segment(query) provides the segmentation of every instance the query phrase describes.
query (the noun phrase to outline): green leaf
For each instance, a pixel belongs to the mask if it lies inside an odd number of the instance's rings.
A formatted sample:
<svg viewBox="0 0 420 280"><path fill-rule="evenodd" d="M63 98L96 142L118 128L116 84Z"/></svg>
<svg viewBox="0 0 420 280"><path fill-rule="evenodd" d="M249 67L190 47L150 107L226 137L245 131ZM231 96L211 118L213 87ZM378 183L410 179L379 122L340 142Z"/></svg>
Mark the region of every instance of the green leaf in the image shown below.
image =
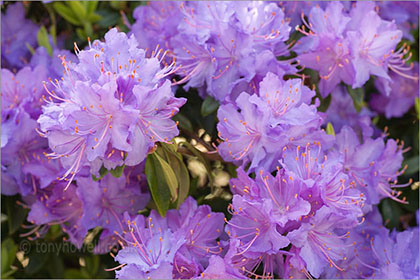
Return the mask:
<svg viewBox="0 0 420 280"><path fill-rule="evenodd" d="M182 142L181 144L184 146L194 154L204 165L206 169L208 175L209 181L210 186L213 187L214 183L214 177L212 171L211 165L210 164L200 151L195 148L194 146L187 142Z"/></svg>
<svg viewBox="0 0 420 280"><path fill-rule="evenodd" d="M43 26L42 25L39 31L38 30L37 37L38 45L44 47L46 47L45 48L50 56L52 56L52 48L49 41L48 34L48 33L45 27Z"/></svg>
<svg viewBox="0 0 420 280"><path fill-rule="evenodd" d="M89 15L88 19L90 23L98 22L98 21L102 20L102 16L98 14L94 13L90 15Z"/></svg>
<svg viewBox="0 0 420 280"><path fill-rule="evenodd" d="M26 42L25 44L28 50L29 50L31 54L32 56L35 52L34 48L28 43Z"/></svg>
<svg viewBox="0 0 420 280"><path fill-rule="evenodd" d="M56 35L56 29L55 25L53 25L51 26L49 31L53 41L54 46L58 45L57 44Z"/></svg>
<svg viewBox="0 0 420 280"><path fill-rule="evenodd" d="M347 86L347 89L349 93L352 98L354 106L358 113L365 105L364 102L364 89L362 88L358 88L354 89L353 90L351 86Z"/></svg>
<svg viewBox="0 0 420 280"><path fill-rule="evenodd" d="M188 196L190 185L190 178L188 170L186 166L180 153L176 152L177 148L177 144L170 144L160 143L165 152L166 159L176 176L178 183L178 199L176 204L177 208L183 203Z"/></svg>
<svg viewBox="0 0 420 280"><path fill-rule="evenodd" d="M400 223L399 221L399 217L403 214L402 210L399 206L398 203L388 198L382 201L381 206L382 213L383 217L383 219L387 228L392 229L398 227Z"/></svg>
<svg viewBox="0 0 420 280"><path fill-rule="evenodd" d="M406 169L404 174L407 175L411 175L417 173L418 173L419 169L419 156L417 155L415 156L405 160L403 163L403 166L407 165L407 169Z"/></svg>
<svg viewBox="0 0 420 280"><path fill-rule="evenodd" d="M64 278L69 279L88 279L91 278L87 276L86 273L85 273L81 271L76 269L70 268L71 269L66 269L64 272Z"/></svg>
<svg viewBox="0 0 420 280"><path fill-rule="evenodd" d="M81 25L81 23L78 19L78 18L71 9L61 2L54 2L53 5L55 11L67 21L75 25Z"/></svg>
<svg viewBox="0 0 420 280"><path fill-rule="evenodd" d="M209 96L207 96L205 100L203 102L201 108L201 115L205 117L217 111L219 104L216 100Z"/></svg>
<svg viewBox="0 0 420 280"><path fill-rule="evenodd" d="M80 39L85 40L86 40L87 37L89 37L85 32L83 29L79 28L77 28L76 31L76 33Z"/></svg>
<svg viewBox="0 0 420 280"><path fill-rule="evenodd" d="M170 204L171 200L171 193L169 183L165 176L161 176L164 174L164 169L170 169L170 167L167 163L162 165L163 160L161 158L157 153L153 153L148 155L146 159L145 168L145 172L150 192L155 203L158 211L161 216L165 216Z"/></svg>
<svg viewBox="0 0 420 280"><path fill-rule="evenodd" d="M332 124L330 123L332 122L328 122L326 129L326 132L327 134L335 136L335 131Z"/></svg>
<svg viewBox="0 0 420 280"><path fill-rule="evenodd" d="M83 1L83 5L84 4L87 11L87 14L90 15L96 10L98 3L98 1Z"/></svg>
<svg viewBox="0 0 420 280"><path fill-rule="evenodd" d="M113 175L113 176L117 178L121 177L122 174L124 170L125 166L125 164L121 165L123 166L118 166L115 168L108 171Z"/></svg>
<svg viewBox="0 0 420 280"><path fill-rule="evenodd" d="M83 24L84 30L85 35L86 35L85 38L81 38L83 39L87 39L86 37L92 37L93 35L93 28L91 23L87 21Z"/></svg>
<svg viewBox="0 0 420 280"><path fill-rule="evenodd" d="M177 125L183 129L184 129L190 132L193 132L193 126L191 122L187 117L180 113L179 113L172 118L174 121L178 121L180 123Z"/></svg>
<svg viewBox="0 0 420 280"><path fill-rule="evenodd" d="M52 279L60 279L64 277L64 262L62 258L59 257L58 258L56 254L52 253L50 255L50 260L49 258L50 265L47 266L47 268L49 272Z"/></svg>
<svg viewBox="0 0 420 280"><path fill-rule="evenodd" d="M82 23L86 22L87 18L87 14L88 15L84 5L79 1L69 1L65 3L71 8L73 12L79 20L80 23Z"/></svg>
<svg viewBox="0 0 420 280"><path fill-rule="evenodd" d="M102 165L99 171L100 177L98 178L94 175L92 175L92 179L95 181L97 181L103 178L109 171L108 169L107 169Z"/></svg>
<svg viewBox="0 0 420 280"><path fill-rule="evenodd" d="M21 206L16 203L19 197L15 196L5 196L3 197L2 198L2 204L4 200L4 202L6 207L6 213L8 217L8 221L7 219L8 225L9 235L11 235L17 230L20 228L26 217L27 211Z"/></svg>
<svg viewBox="0 0 420 280"><path fill-rule="evenodd" d="M415 109L417 114L417 118L420 119L420 114L419 97L416 97L415 102Z"/></svg>
<svg viewBox="0 0 420 280"><path fill-rule="evenodd" d="M98 255L93 255L91 256L86 258L86 269L90 276L91 275L96 275L99 267L100 260Z"/></svg>
<svg viewBox="0 0 420 280"><path fill-rule="evenodd" d="M172 201L176 201L178 197L178 181L175 174L173 170L167 161L164 160L159 154L155 153L154 154L158 161L158 162L161 166L163 172L161 173L165 179L170 191L172 199Z"/></svg>
<svg viewBox="0 0 420 280"><path fill-rule="evenodd" d="M6 272L8 277L9 276L15 271L9 272L11 270L11 266L16 258L17 246L13 241L11 238L7 238L7 239L1 242L1 274L2 278L6 278L5 276Z"/></svg>

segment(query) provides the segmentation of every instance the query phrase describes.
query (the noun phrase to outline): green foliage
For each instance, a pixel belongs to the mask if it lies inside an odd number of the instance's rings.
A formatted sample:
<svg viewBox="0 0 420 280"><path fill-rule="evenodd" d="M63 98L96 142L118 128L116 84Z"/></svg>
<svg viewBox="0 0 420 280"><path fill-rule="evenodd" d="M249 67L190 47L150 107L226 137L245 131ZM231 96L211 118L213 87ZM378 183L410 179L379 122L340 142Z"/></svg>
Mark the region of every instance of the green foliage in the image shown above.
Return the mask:
<svg viewBox="0 0 420 280"><path fill-rule="evenodd" d="M68 22L72 24L81 27L76 28L76 32L80 39L84 40L88 37L94 38L98 37L94 33L93 24L101 20L102 16L95 12L99 1L70 1L66 2L54 2L53 4L54 10Z"/></svg>
<svg viewBox="0 0 420 280"><path fill-rule="evenodd" d="M37 35L37 41L39 46L45 47L45 48L50 56L52 56L52 47L50 44L48 36L48 33L45 27L43 26L42 26L39 31Z"/></svg>

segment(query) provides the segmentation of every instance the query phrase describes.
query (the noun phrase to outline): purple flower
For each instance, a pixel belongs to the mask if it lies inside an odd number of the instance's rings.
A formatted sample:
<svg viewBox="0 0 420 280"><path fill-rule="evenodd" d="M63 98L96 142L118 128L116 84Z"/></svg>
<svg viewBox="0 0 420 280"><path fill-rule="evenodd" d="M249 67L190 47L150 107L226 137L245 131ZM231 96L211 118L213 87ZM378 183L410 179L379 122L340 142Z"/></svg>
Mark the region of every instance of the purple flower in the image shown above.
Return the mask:
<svg viewBox="0 0 420 280"><path fill-rule="evenodd" d="M217 240L223 232L224 224L224 217L223 213L213 213L208 205L203 205L197 206L196 202L192 197L188 197L183 203L178 210L169 210L166 215L169 228L173 231L185 237L186 241L184 246L191 257L204 265L207 265L208 256L212 254L217 254L221 253L222 249L218 244Z"/></svg>
<svg viewBox="0 0 420 280"><path fill-rule="evenodd" d="M61 57L65 58L65 59L74 63L77 63L77 57L68 50L62 50L55 48L53 49L52 56L49 55L47 50L43 47L38 47L32 57L30 61L30 67L34 68L41 65L46 69L48 73L48 77L52 79L52 80L59 79L65 74L65 70L63 67ZM54 88L52 86L50 90Z"/></svg>
<svg viewBox="0 0 420 280"><path fill-rule="evenodd" d="M288 221L298 221L303 216L309 214L311 207L310 203L305 200L301 197L301 193L305 187L302 181L294 180L291 176L287 177L284 173L284 170L279 170L275 178L268 173L265 175L261 169L260 175L257 180L259 184L262 199L265 201L271 201L272 207L271 215L279 227L284 227Z"/></svg>
<svg viewBox="0 0 420 280"><path fill-rule="evenodd" d="M41 106L43 103L42 97L46 93L43 87L42 83L47 77L47 69L40 65L33 68L29 67L24 67L15 74L4 68L1 71L1 89L2 93L1 97L2 123L8 119L8 115L11 110L22 110L27 112L32 118L36 119L41 113Z"/></svg>
<svg viewBox="0 0 420 280"><path fill-rule="evenodd" d="M329 137L318 130L322 120L314 105L308 105L314 93L302 85L299 79L283 81L272 73L268 73L260 85L260 96L248 94L244 92L238 97L235 104L228 103L220 106L218 113L219 122L218 127L219 137L225 141L218 146L219 152L225 160L233 161L244 167L250 163L249 172L258 167L270 171L274 170L285 146L292 143L298 145L303 141L329 141Z"/></svg>
<svg viewBox="0 0 420 280"><path fill-rule="evenodd" d="M393 57L393 52L395 48L400 41L402 36L402 31L398 30L394 22L382 20L375 10L372 2L366 3L357 3L350 13L352 20L349 24L349 30L347 36L350 42L350 47L353 57L352 62L356 72L355 79L352 85L353 88L361 87L369 78L371 74L387 79L390 79L387 73L387 66L392 67L392 63L388 65L389 58Z"/></svg>
<svg viewBox="0 0 420 280"><path fill-rule="evenodd" d="M131 29L137 40L141 48L146 49L148 48L152 50L156 48L157 45L167 48L168 40L173 36L178 33L177 26L183 20L183 15L179 7L182 2L166 1L157 1L155 2L148 2L146 7L142 6L137 7L134 11L133 16L136 21L131 27Z"/></svg>
<svg viewBox="0 0 420 280"><path fill-rule="evenodd" d="M290 65L290 61L277 62L276 56L289 55L288 47L284 43L289 37L290 28L285 19L282 11L275 3L255 2L234 3L230 2L184 2L177 4L170 3L166 4L153 4L147 7L140 7L136 9L135 14L137 21L132 28L133 33L152 48L159 41L165 40L171 54L180 66L177 72L182 78L176 83L181 84L187 82L185 88L206 86L208 94L219 101L223 101L227 98L234 100L242 88L249 92L255 92L256 88L268 70L262 65L270 65L269 70L282 75L287 72L296 73L295 66ZM260 52L266 63L260 64L258 58ZM167 24L170 17L171 24Z"/></svg>
<svg viewBox="0 0 420 280"><path fill-rule="evenodd" d="M321 95L325 97L342 81L348 84L352 84L355 70L350 62L351 58L349 43L344 33L346 25L351 21L350 17L343 12L344 6L339 2L331 2L326 6L325 11L318 6L312 9L309 15L309 22L304 21L303 27L297 29L307 36L301 42L304 46L299 48L310 48L298 56L298 58L303 66L318 70L321 78L319 85ZM305 26L310 29L306 31Z"/></svg>
<svg viewBox="0 0 420 280"><path fill-rule="evenodd" d="M355 88L360 87L368 81L371 74L389 80L388 69L404 76L402 72L407 70L402 65L410 58L405 56L408 50L405 45L395 52L394 50L403 35L394 22L384 20L378 15L373 2L357 2L349 12L344 11L344 6L339 2L329 2L324 10L318 6L312 9L308 16L308 22L303 18L303 26L296 29L307 36L299 41L295 50L299 54L298 58L302 65L317 70L321 79L319 85L320 93L324 97L331 93L339 83L343 82Z"/></svg>
<svg viewBox="0 0 420 280"><path fill-rule="evenodd" d="M101 161L108 169L123 164L133 166L142 162L156 141L168 141L179 133L175 123L171 118L187 100L173 97L170 81L161 79L170 74L173 64L161 69L160 64L162 51L158 49L152 58L146 58L144 50L137 48L137 42L133 35L129 38L115 29L111 29L105 36L105 42L95 41L87 51L77 51L79 62L74 64L63 59L63 65L66 71L63 80L54 84L58 92L48 91L55 100L48 103L38 121L53 151L49 156L53 158L60 158L67 171L62 177L71 181L82 166L93 166L92 172L98 171Z"/></svg>
<svg viewBox="0 0 420 280"><path fill-rule="evenodd" d="M36 200L31 206L31 210L28 215L27 220L37 225L42 225L48 228L49 225L57 224L61 225L63 232L67 233L71 242L79 248L82 246L84 237L87 233L87 229L82 225L81 220L83 213L82 202L76 192L76 186L72 184L68 187L63 183L57 183L59 184L54 184L44 190L39 191L36 195Z"/></svg>
<svg viewBox="0 0 420 280"><path fill-rule="evenodd" d="M280 234L277 230L278 221L274 215L272 215L275 206L270 200L260 201L255 200L249 201L238 195L234 195L232 202L231 211L233 216L226 227L226 231L231 238L240 240L240 245L238 248L238 254L243 255L255 253L261 254L264 253L275 254L282 248L286 247L289 243L288 239Z"/></svg>
<svg viewBox="0 0 420 280"><path fill-rule="evenodd" d="M390 81L383 78L379 78L375 80L375 85L379 92L379 94L373 95L369 103L372 109L380 113L385 114L386 118L401 117L414 105L415 97L418 97L419 87L418 83L419 69L418 62L412 65L412 69L408 72L404 73L404 76L396 73L390 73Z"/></svg>
<svg viewBox="0 0 420 280"><path fill-rule="evenodd" d="M326 205L335 211L347 217L347 219L356 219L363 214L362 209L365 199L363 193L355 188L354 184L343 171L343 157L333 154L328 156L323 152L320 145L311 145L307 143L306 147L297 147L296 151L289 149L284 152L282 163L286 175L296 184L297 180L303 182L302 191L297 193L312 203L312 212L318 210L322 205Z"/></svg>
<svg viewBox="0 0 420 280"><path fill-rule="evenodd" d="M383 137L374 139L370 138L366 139L361 143L354 131L345 125L337 136L336 149L344 157L343 170L360 190L365 194L369 204L377 204L381 198L388 197L402 203L406 203L404 198L398 198L402 192L392 190L392 188L404 187L408 184L396 185L396 178L403 173L404 169L400 170L403 158L402 153L402 145L398 145L393 139L388 140L385 145Z"/></svg>
<svg viewBox="0 0 420 280"><path fill-rule="evenodd" d="M23 4L19 2L9 6L5 14L2 12L1 29L2 38L1 41L1 45L2 53L1 58L3 67L12 68L20 68L27 64L30 53L26 45L27 44L33 47L36 45L37 41L36 35L39 27L32 22L31 20L25 19L25 10Z"/></svg>
<svg viewBox="0 0 420 280"><path fill-rule="evenodd" d="M165 221L153 211L148 219L141 215L131 218L127 212L124 216L125 222L128 226L128 232L122 236L123 240L126 244L123 249L119 251L114 259L124 265L120 270L116 271L116 277L120 279L140 279L144 278L171 279L172 275L175 254L180 247L185 243L185 239L181 236L177 235L167 228Z"/></svg>
<svg viewBox="0 0 420 280"><path fill-rule="evenodd" d="M61 167L59 163L50 160L44 155L48 149L48 144L46 140L38 135L36 131L38 127L37 123L25 112L20 112L16 110L12 110L15 114L2 124L2 136L7 132L8 141L1 142L6 145L1 147L2 183L2 193L6 195L12 195L19 193L23 195L27 195L31 193L36 193L39 188L42 189L47 187L57 178L57 174L61 172Z"/></svg>
<svg viewBox="0 0 420 280"><path fill-rule="evenodd" d="M123 214L126 212L132 215L143 209L148 202L150 195L147 193L142 193L138 185L127 185L127 181L125 175L117 178L108 173L106 176L97 182L93 181L91 177L83 177L79 176L76 178L78 187L78 195L82 198L83 206L83 210L82 223L86 229L90 229L99 226L106 230L101 235L113 235L115 231L123 231L127 225L123 225Z"/></svg>
<svg viewBox="0 0 420 280"><path fill-rule="evenodd" d="M353 101L351 97L348 93L344 86L337 86L332 92L331 98L331 102L326 112L327 116L325 120L325 123L331 122L336 133L340 132L341 128L346 125L351 127L358 135L363 136L363 138L370 137L373 135L374 129L371 122L371 118L375 114L365 107L363 107L358 113L353 105Z"/></svg>
<svg viewBox="0 0 420 280"><path fill-rule="evenodd" d="M381 16L383 18L390 21L394 20L398 26L399 29L403 31L403 37L413 41L414 39L411 33L414 30L418 27L419 11L419 3L414 1L413 2L393 1L384 1L382 2L377 2L379 13Z"/></svg>
<svg viewBox="0 0 420 280"><path fill-rule="evenodd" d="M343 253L345 251L344 240L348 234L340 235L334 233L334 229L345 228L349 228L353 225L347 222L342 216L335 213L329 208L324 206L318 210L308 223L304 223L299 229L290 232L286 235L294 246L301 248L300 253L300 257L305 261L307 269L314 277L319 277L327 265L334 266L339 270L343 269L337 266L336 262L344 258Z"/></svg>

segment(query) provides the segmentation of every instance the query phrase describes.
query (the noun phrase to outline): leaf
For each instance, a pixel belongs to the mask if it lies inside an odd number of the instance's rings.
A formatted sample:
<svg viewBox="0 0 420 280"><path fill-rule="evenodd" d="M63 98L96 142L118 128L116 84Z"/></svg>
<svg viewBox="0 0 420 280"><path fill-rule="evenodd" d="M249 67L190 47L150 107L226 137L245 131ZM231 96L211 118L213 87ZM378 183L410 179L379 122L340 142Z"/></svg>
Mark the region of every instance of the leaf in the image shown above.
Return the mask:
<svg viewBox="0 0 420 280"><path fill-rule="evenodd" d="M217 111L219 104L216 100L209 96L207 96L205 100L203 102L201 108L201 115L205 117Z"/></svg>
<svg viewBox="0 0 420 280"><path fill-rule="evenodd" d="M9 235L11 235L17 230L20 228L25 218L26 218L27 210L20 206L16 203L17 199L18 199L17 196L5 196L3 197L2 198L2 204L4 200L4 202L6 207L6 213L8 217L8 221L7 219L8 225Z"/></svg>
<svg viewBox="0 0 420 280"><path fill-rule="evenodd" d="M34 48L28 43L26 41L25 45L30 52L32 56L35 52Z"/></svg>
<svg viewBox="0 0 420 280"><path fill-rule="evenodd" d="M15 271L11 271L11 266L16 258L17 246L10 237L5 240L1 242L1 274L2 278L7 278L4 276L10 276Z"/></svg>
<svg viewBox="0 0 420 280"><path fill-rule="evenodd" d="M175 174L169 163L164 160L159 154L155 153L154 153L158 161L158 162L161 166L163 172L161 173L165 179L170 191L172 197L172 201L175 201L178 197L178 182Z"/></svg>
<svg viewBox="0 0 420 280"><path fill-rule="evenodd" d="M332 124L330 123L332 122L328 122L326 129L326 132L327 134L335 136L335 131Z"/></svg>
<svg viewBox="0 0 420 280"><path fill-rule="evenodd" d="M420 119L420 115L419 102L419 97L416 97L415 102L415 108L417 115L417 119Z"/></svg>
<svg viewBox="0 0 420 280"><path fill-rule="evenodd" d="M44 47L47 51L50 56L52 56L52 48L49 41L48 33L45 27L43 26L41 26L41 27L37 34L37 39L38 45Z"/></svg>
<svg viewBox="0 0 420 280"><path fill-rule="evenodd" d="M347 89L349 93L352 98L354 106L358 113L365 105L364 102L364 89L362 88L358 88L354 89L353 90L351 86L347 86Z"/></svg>
<svg viewBox="0 0 420 280"><path fill-rule="evenodd" d="M399 217L403 214L402 210L399 206L398 203L388 198L382 201L381 206L382 213L384 222L385 222L386 227L390 229L398 227L400 222L399 221Z"/></svg>
<svg viewBox="0 0 420 280"><path fill-rule="evenodd" d="M80 39L85 40L88 36L83 29L79 28L77 28L76 31L76 33Z"/></svg>
<svg viewBox="0 0 420 280"><path fill-rule="evenodd" d="M122 174L124 170L125 166L125 164L121 165L123 166L118 166L115 168L108 171L113 175L113 176L117 178L121 177Z"/></svg>
<svg viewBox="0 0 420 280"><path fill-rule="evenodd" d="M206 169L208 175L210 186L213 187L214 183L214 178L210 164L200 151L195 148L194 146L187 142L182 142L181 144L184 146L194 154L204 165Z"/></svg>
<svg viewBox="0 0 420 280"><path fill-rule="evenodd" d="M99 173L100 177L98 178L94 175L92 173L92 179L95 181L97 181L103 178L109 171L108 169L107 169L102 165L99 171Z"/></svg>
<svg viewBox="0 0 420 280"><path fill-rule="evenodd" d="M53 41L54 46L58 45L57 44L56 35L56 27L57 26L53 25L51 26L49 31Z"/></svg>
<svg viewBox="0 0 420 280"><path fill-rule="evenodd" d="M89 279L89 277L85 273L81 271L76 269L70 268L71 269L66 269L64 272L64 278L69 279Z"/></svg>
<svg viewBox="0 0 420 280"><path fill-rule="evenodd" d="M90 23L98 22L98 21L102 20L102 16L98 15L100 14L92 13L94 14L89 15L88 19Z"/></svg>
<svg viewBox="0 0 420 280"><path fill-rule="evenodd" d="M79 1L69 1L65 3L72 9L72 10L76 16L78 18L80 23L82 23L86 22L87 18L87 14L88 15L84 5Z"/></svg>
<svg viewBox="0 0 420 280"><path fill-rule="evenodd" d="M87 14L90 15L96 10L98 3L98 1L83 1L83 5L84 4L87 11Z"/></svg>
<svg viewBox="0 0 420 280"><path fill-rule="evenodd" d="M78 18L71 9L61 2L54 2L53 5L55 11L67 21L75 25L81 25L81 22L79 22Z"/></svg>
<svg viewBox="0 0 420 280"><path fill-rule="evenodd" d="M183 129L184 129L190 132L193 132L193 126L191 122L187 117L180 113L179 113L172 118L174 121L178 121L180 123L177 125Z"/></svg>
<svg viewBox="0 0 420 280"><path fill-rule="evenodd" d="M152 153L147 156L145 166L145 172L148 183L149 189L151 193L153 199L157 207L159 214L163 217L166 213L169 207L171 200L171 192L169 184L166 177L161 175L165 173L164 169L170 169L169 165L165 161L166 165L161 163L165 162L161 158L157 153ZM166 175L170 172L166 171ZM175 178L175 183L177 183L176 180Z"/></svg>
<svg viewBox="0 0 420 280"><path fill-rule="evenodd" d="M186 166L180 153L176 152L177 148L177 144L169 144L161 143L162 148L164 149L167 162L168 162L175 174L178 182L178 199L176 204L177 208L183 203L188 196L190 185L190 178L188 170Z"/></svg>
<svg viewBox="0 0 420 280"><path fill-rule="evenodd" d="M404 173L406 175L411 175L415 173L418 173L419 169L419 155L415 156L405 160L403 163L403 166L407 165L407 168Z"/></svg>

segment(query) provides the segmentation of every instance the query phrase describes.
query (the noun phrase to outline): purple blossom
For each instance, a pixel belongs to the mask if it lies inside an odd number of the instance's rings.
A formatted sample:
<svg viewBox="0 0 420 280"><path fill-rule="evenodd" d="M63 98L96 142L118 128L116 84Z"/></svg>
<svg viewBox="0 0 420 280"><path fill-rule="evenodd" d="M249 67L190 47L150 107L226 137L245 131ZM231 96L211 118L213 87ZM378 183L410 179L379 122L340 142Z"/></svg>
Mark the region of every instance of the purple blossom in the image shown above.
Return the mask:
<svg viewBox="0 0 420 280"><path fill-rule="evenodd" d="M319 86L321 95L326 98L341 81L355 88L360 87L369 80L371 74L389 80L388 69L404 76L403 72L407 70L403 64L410 58L404 57L408 50L403 46L399 50L394 51L401 38L402 34L394 22L383 20L376 11L374 2L357 2L349 12L345 11L343 5L339 2L329 2L323 11L319 6L312 9L308 15L308 22L303 19L303 26L296 29L307 36L299 41L295 49L299 54L298 58L302 65L317 70L321 79Z"/></svg>
<svg viewBox="0 0 420 280"><path fill-rule="evenodd" d="M115 231L120 231L124 230L126 225L123 225L123 214L126 212L131 215L135 215L138 211L143 209L148 202L150 197L148 193L142 193L138 185L127 185L127 181L125 175L117 178L108 173L104 178L96 182L90 177L77 176L78 193L82 200L83 204L83 210L82 223L85 228L90 229L99 226L106 230L101 237L108 235L113 235Z"/></svg>
<svg viewBox="0 0 420 280"><path fill-rule="evenodd" d="M382 1L377 3L380 16L385 19L390 21L394 20L398 26L399 29L403 31L403 37L408 39L412 41L414 40L413 35L410 33L418 27L419 11L419 3L414 1L413 2L393 1Z"/></svg>
<svg viewBox="0 0 420 280"><path fill-rule="evenodd" d="M329 141L329 137L318 130L322 120L314 105L308 105L314 93L302 85L299 79L283 81L272 73L268 73L260 85L260 96L248 94L244 92L238 97L235 104L228 103L220 106L218 113L219 122L218 127L219 137L225 141L218 146L219 152L225 160L233 161L244 167L250 163L249 172L259 167L269 171L274 170L285 146L289 144L299 145L301 141L320 141L324 143Z"/></svg>
<svg viewBox="0 0 420 280"><path fill-rule="evenodd" d="M161 69L160 64L162 51L158 49L152 58L146 58L144 50L137 48L137 42L133 35L129 38L115 29L111 29L105 36L105 42L95 41L87 51L77 51L79 62L74 64L63 59L63 63L66 73L61 81L54 84L58 92L48 91L55 100L48 103L38 121L44 136L48 138L50 147L54 151L47 156L54 158L60 158L67 171L62 177L71 181L81 168L93 164L92 172L98 171L101 165L98 160L102 162L106 168L113 168L123 164L134 166L142 162L156 141L168 141L179 133L175 123L171 118L187 100L179 98L174 98L171 89L171 83L162 79L172 71L172 65Z"/></svg>
<svg viewBox="0 0 420 280"><path fill-rule="evenodd" d="M154 1L147 3L147 7L141 6L137 7L133 12L133 16L136 21L131 27L131 29L137 40L140 48L147 49L147 48L154 50L158 44L163 47L167 48L168 41L171 37L178 33L177 27L183 18L183 14L179 8L180 2L168 1Z"/></svg>
<svg viewBox="0 0 420 280"><path fill-rule="evenodd" d="M26 45L27 43L34 48L37 43L36 35L38 31L39 27L32 22L31 20L25 19L25 9L22 3L19 2L8 6L6 13L2 13L1 28L2 39L1 40L1 45L2 53L1 58L3 67L12 68L20 68L29 62L28 57L29 59L30 52Z"/></svg>
<svg viewBox="0 0 420 280"><path fill-rule="evenodd" d="M11 110L22 110L27 112L32 118L36 119L41 113L41 106L43 103L42 97L46 93L42 85L43 80L47 79L47 69L40 65L33 68L27 66L21 69L15 74L4 68L1 71L1 87L2 93L1 97L2 123L8 119L8 115Z"/></svg>
<svg viewBox="0 0 420 280"><path fill-rule="evenodd" d="M332 92L331 98L331 102L326 112L326 116L325 123L331 122L336 133L340 132L341 128L346 125L351 127L356 133L364 138L373 136L374 128L371 122L371 118L375 115L368 108L364 107L358 113L353 105L353 101L351 97L348 93L344 86L337 86Z"/></svg>
<svg viewBox="0 0 420 280"><path fill-rule="evenodd" d="M184 2L177 4L170 3L154 4L148 7L140 7L136 9L135 14L137 21L132 28L133 33L146 43L151 44L148 48L154 48L157 41L164 37L171 52L180 67L177 72L182 78L176 83L181 84L187 82L185 88L194 87L200 88L206 86L208 94L218 100L235 99L240 92L239 88L243 88L250 92L257 91L258 84L268 71L258 61L259 53L270 66L269 70L282 75L287 72L296 73L295 66L290 66L290 61L278 62L276 56L289 55L288 47L284 43L289 37L290 28L285 19L282 11L275 3L253 2L234 3L230 2ZM171 16L171 28L166 23ZM160 27L159 32L155 31Z"/></svg>
<svg viewBox="0 0 420 280"><path fill-rule="evenodd" d="M393 22L382 20L378 14L367 4L361 3L357 3L355 8L350 13L352 20L349 24L349 30L347 33L350 43L350 48L353 55L352 62L356 71L354 83L352 84L353 88L361 87L369 78L371 74L384 78L389 79L387 72L388 61L393 55L393 51L401 39L402 33Z"/></svg>
<svg viewBox="0 0 420 280"><path fill-rule="evenodd" d="M371 242L371 247L375 261L373 268L372 278L379 279L415 279L419 277L419 232L418 228L413 228L402 232L393 232L390 234L385 230L375 236Z"/></svg>
<svg viewBox="0 0 420 280"><path fill-rule="evenodd" d="M49 55L47 50L43 47L38 47L32 57L30 61L30 67L34 68L40 65L47 69L48 75L52 80L59 79L65 74L65 70L63 67L61 57L65 58L65 59L74 63L77 63L77 57L68 50L63 50L55 48L53 49L52 56Z"/></svg>
<svg viewBox="0 0 420 280"><path fill-rule="evenodd" d="M342 216L335 213L325 206L324 206L318 210L308 223L303 224L299 229L289 232L287 235L293 245L301 249L300 253L300 257L305 261L307 269L314 277L319 277L327 265L334 266L339 270L343 269L337 266L336 262L344 258L343 253L345 251L344 240L348 234L340 235L334 233L334 230L341 228L348 228L352 227L352 224L345 220Z"/></svg>
<svg viewBox="0 0 420 280"><path fill-rule="evenodd" d="M178 210L169 210L166 215L169 227L172 231L184 236L186 240L185 247L191 257L195 259L200 263L207 266L208 256L210 254L220 254L222 250L220 244L216 241L223 232L224 222L224 217L223 213L213 213L208 205L203 205L197 206L196 202L192 197L188 197L183 203Z"/></svg>
<svg viewBox="0 0 420 280"><path fill-rule="evenodd" d="M419 89L418 79L419 73L419 67L417 62L413 64L412 69L404 74L404 76L394 73L390 73L391 81L381 78L375 79L375 85L379 92L379 94L374 94L369 104L372 109L380 113L385 114L386 118L398 117L402 117L414 104L415 99L418 95Z"/></svg>
<svg viewBox="0 0 420 280"><path fill-rule="evenodd" d="M349 42L344 33L346 26L352 19L343 12L344 6L339 2L330 2L324 10L318 6L311 9L309 16L309 22L304 21L303 27L297 29L307 36L299 43L306 47L299 46L302 48L309 48L310 49L297 56L303 66L318 70L321 78L319 85L321 95L325 97L342 81L348 84L352 84L355 74L355 70L350 62L351 56Z"/></svg>
<svg viewBox="0 0 420 280"><path fill-rule="evenodd" d="M255 253L262 254L264 253L273 254L277 253L280 249L285 247L289 244L289 240L277 231L277 217L273 215L275 205L269 200L259 201L255 200L249 201L238 195L233 195L231 210L233 216L226 227L226 232L231 238L240 240L240 245L238 248L238 254L243 255L251 254Z"/></svg>
<svg viewBox="0 0 420 280"><path fill-rule="evenodd" d="M402 145L398 145L392 138L385 143L383 136L375 139L369 138L361 142L353 130L345 125L337 136L336 141L336 149L344 157L343 170L360 190L364 193L369 204L377 204L381 198L388 197L402 203L406 203L404 198L400 199L401 191L394 191L393 188L405 187L408 184L396 185L397 177L403 173L404 169L400 170L403 158L402 153Z"/></svg>
<svg viewBox="0 0 420 280"><path fill-rule="evenodd" d="M343 160L341 156L333 155L330 156L323 152L320 145L311 145L308 143L305 148L298 146L296 151L289 149L285 151L282 163L286 175L296 186L297 181L301 181L302 185L296 193L308 200L313 205L309 208L313 212L318 210L323 204L344 216L349 220L357 220L358 217L363 215L362 209L365 199L363 193L355 188L354 184L343 171ZM309 210L305 213L302 213L300 216L308 214ZM301 201L298 205L302 205Z"/></svg>
<svg viewBox="0 0 420 280"><path fill-rule="evenodd" d="M138 215L131 219L127 212L124 216L125 224L128 224L128 231L125 235L121 237L126 244L116 255L115 260L125 265L119 270L116 271L116 277L120 279L140 279L144 278L171 279L174 261L174 257L177 250L185 243L185 239L173 233L153 210L148 219L141 215Z"/></svg>
<svg viewBox="0 0 420 280"><path fill-rule="evenodd" d="M21 112L11 111L17 114L2 124L2 137L5 129L9 139L1 149L2 181L2 194L11 195L18 193L22 195L27 195L31 193L36 193L38 188L42 189L47 187L57 178L57 174L61 172L61 167L59 163L50 160L45 157L45 154L48 149L48 145L47 141L36 133L38 126L35 120L31 119L29 115L25 112Z"/></svg>
<svg viewBox="0 0 420 280"><path fill-rule="evenodd" d="M31 210L28 215L27 220L39 226L48 227L50 225L57 224L61 225L63 232L67 233L71 242L79 248L82 246L83 240L88 231L82 224L81 220L83 213L82 202L77 194L75 185L71 185L67 188L65 183L57 183L59 184L54 184L44 190L40 190L36 195L36 200L31 206Z"/></svg>

